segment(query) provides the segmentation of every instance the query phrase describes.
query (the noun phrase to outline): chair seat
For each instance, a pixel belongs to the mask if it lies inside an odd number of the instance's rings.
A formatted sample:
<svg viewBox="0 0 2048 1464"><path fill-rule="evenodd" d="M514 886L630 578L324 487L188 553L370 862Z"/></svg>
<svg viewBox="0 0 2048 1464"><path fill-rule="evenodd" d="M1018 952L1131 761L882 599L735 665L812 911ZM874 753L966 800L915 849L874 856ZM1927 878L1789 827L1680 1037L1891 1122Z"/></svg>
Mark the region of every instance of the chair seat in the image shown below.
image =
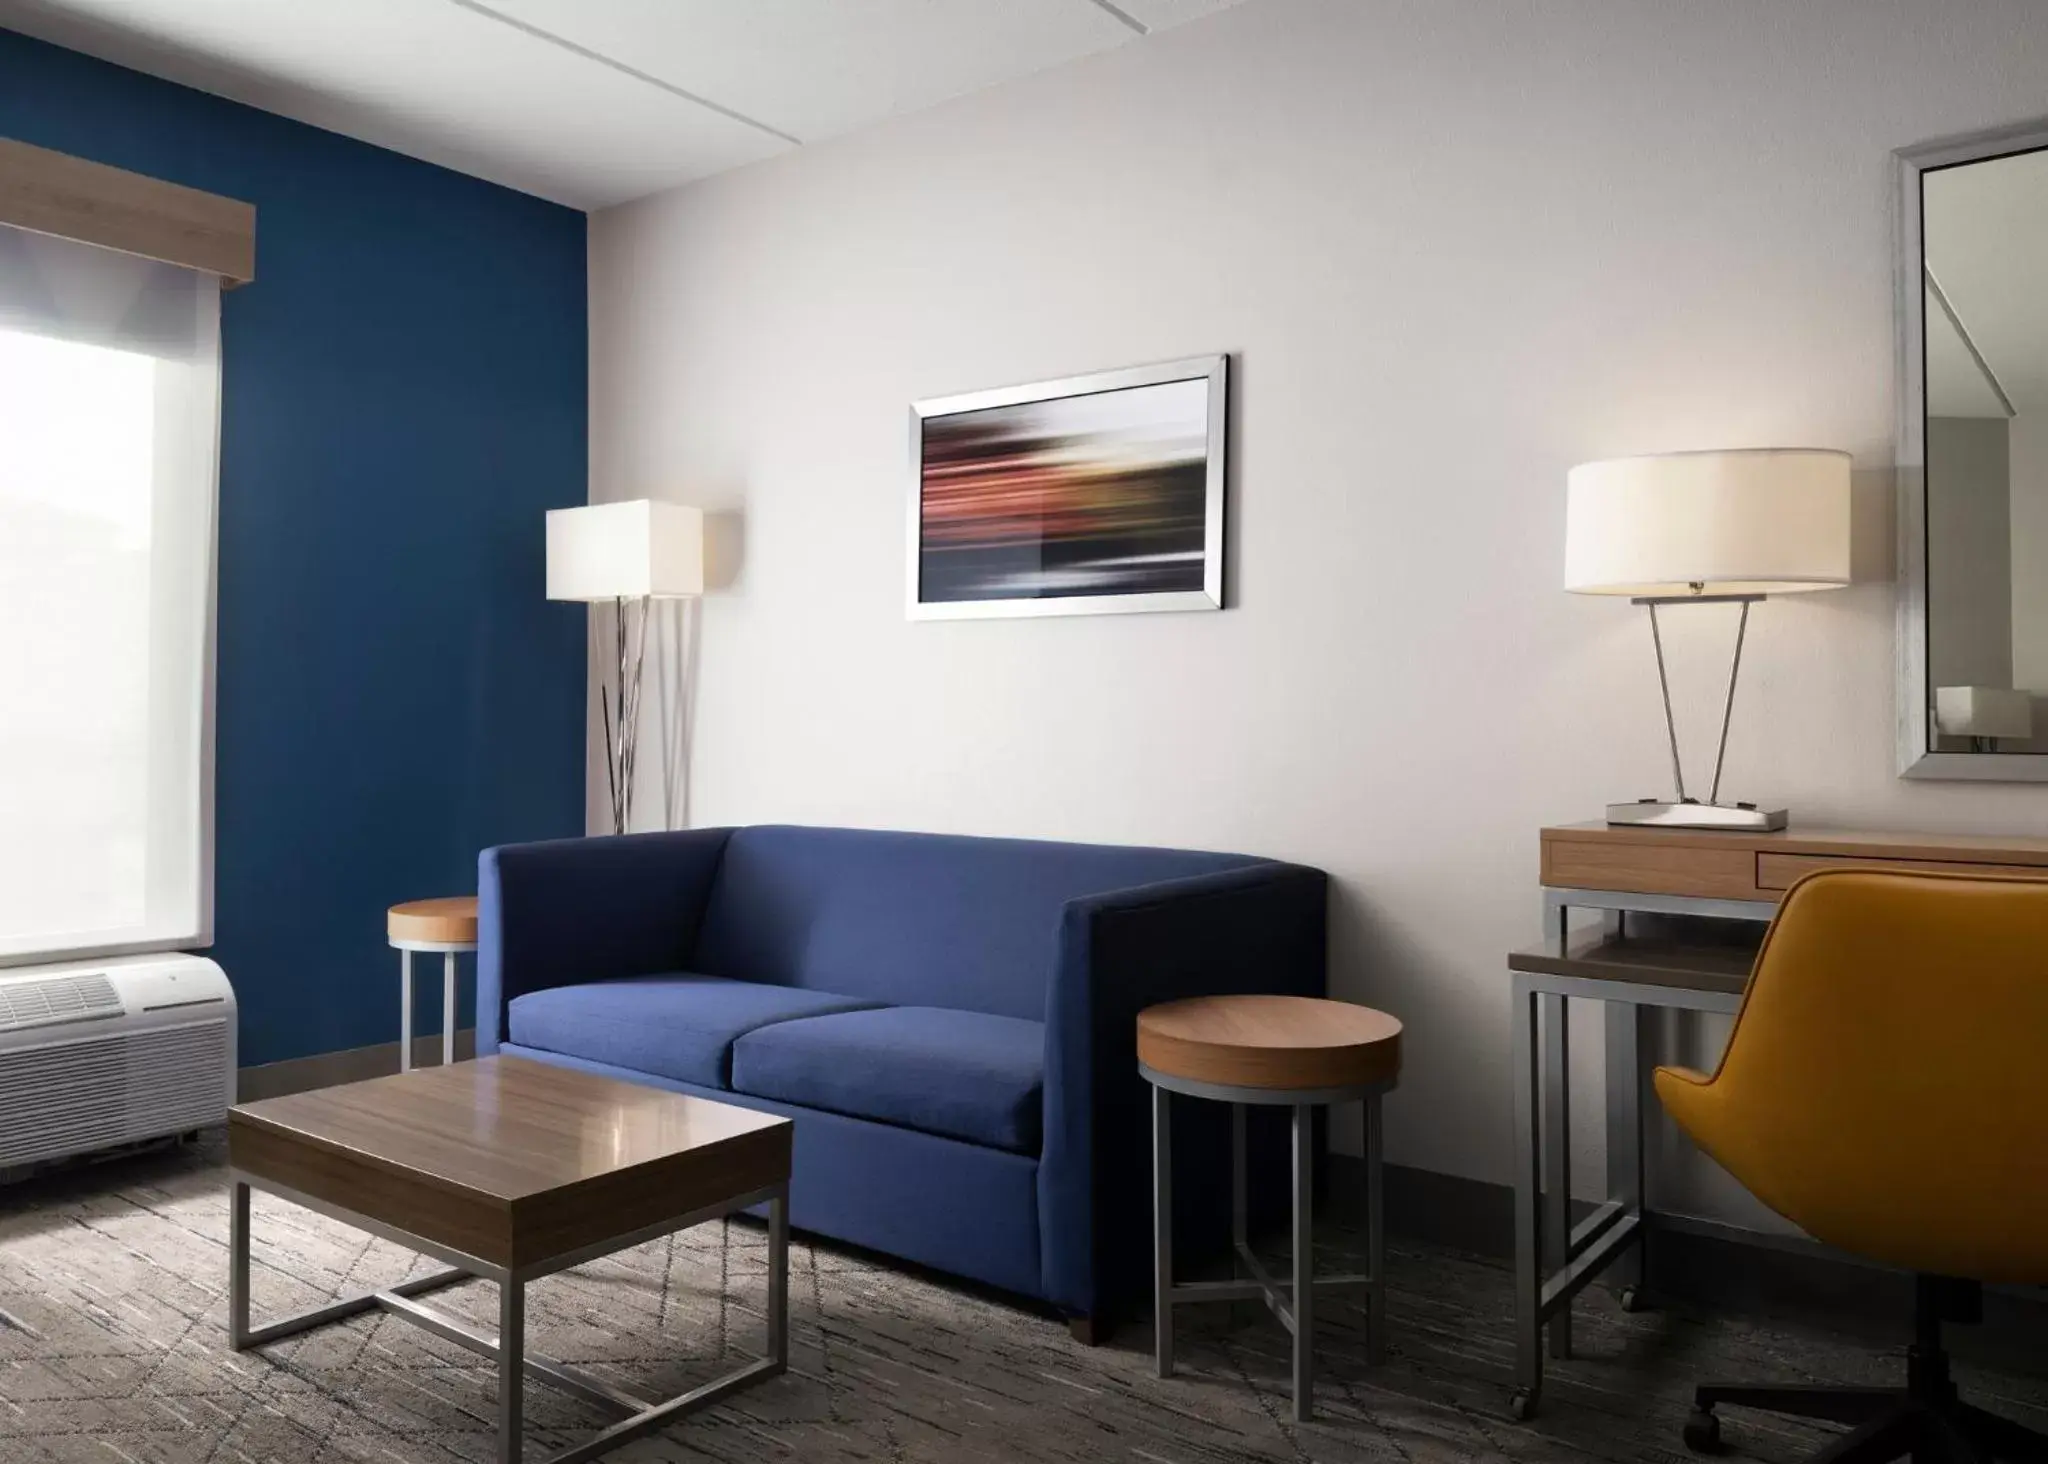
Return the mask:
<svg viewBox="0 0 2048 1464"><path fill-rule="evenodd" d="M1026 1019L928 1007L887 1007L780 1022L748 1032L733 1045L732 1087L736 1092L883 1122L1024 1154L1038 1154L1042 1135L1044 1024Z"/></svg>
<svg viewBox="0 0 2048 1464"><path fill-rule="evenodd" d="M874 1002L805 989L744 982L694 973L677 972L540 990L523 995L509 1003L508 1034L511 1043L709 1087L728 1088L735 1040L770 1025L873 1007Z"/></svg>

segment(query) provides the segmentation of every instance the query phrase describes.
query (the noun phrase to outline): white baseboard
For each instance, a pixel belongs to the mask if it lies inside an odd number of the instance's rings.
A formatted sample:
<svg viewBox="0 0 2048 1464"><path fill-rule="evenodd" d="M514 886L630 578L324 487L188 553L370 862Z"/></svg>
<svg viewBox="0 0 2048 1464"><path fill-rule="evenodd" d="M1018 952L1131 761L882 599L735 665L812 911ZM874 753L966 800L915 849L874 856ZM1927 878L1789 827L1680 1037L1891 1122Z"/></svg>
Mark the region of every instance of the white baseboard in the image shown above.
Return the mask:
<svg viewBox="0 0 2048 1464"><path fill-rule="evenodd" d="M392 1042L240 1068L237 1077L238 1101L248 1102L400 1072L400 1043ZM437 1064L441 1058L441 1036L437 1034L414 1038L414 1066ZM463 1028L456 1033L456 1059L467 1060L474 1056L475 1030Z"/></svg>

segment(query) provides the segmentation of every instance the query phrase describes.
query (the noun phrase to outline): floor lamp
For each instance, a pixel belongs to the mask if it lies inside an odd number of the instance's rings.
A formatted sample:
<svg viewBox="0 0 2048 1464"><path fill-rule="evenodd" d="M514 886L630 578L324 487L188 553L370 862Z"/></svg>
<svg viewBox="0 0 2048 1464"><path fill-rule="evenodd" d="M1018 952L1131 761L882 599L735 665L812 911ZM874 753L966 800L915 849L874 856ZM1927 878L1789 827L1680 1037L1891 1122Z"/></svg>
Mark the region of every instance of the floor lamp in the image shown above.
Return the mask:
<svg viewBox="0 0 2048 1464"><path fill-rule="evenodd" d="M631 809L644 666L653 600L701 597L704 585L703 521L700 509L675 504L641 500L550 511L546 514L547 596L551 600L613 606L615 650L598 682L613 833L626 833Z"/></svg>

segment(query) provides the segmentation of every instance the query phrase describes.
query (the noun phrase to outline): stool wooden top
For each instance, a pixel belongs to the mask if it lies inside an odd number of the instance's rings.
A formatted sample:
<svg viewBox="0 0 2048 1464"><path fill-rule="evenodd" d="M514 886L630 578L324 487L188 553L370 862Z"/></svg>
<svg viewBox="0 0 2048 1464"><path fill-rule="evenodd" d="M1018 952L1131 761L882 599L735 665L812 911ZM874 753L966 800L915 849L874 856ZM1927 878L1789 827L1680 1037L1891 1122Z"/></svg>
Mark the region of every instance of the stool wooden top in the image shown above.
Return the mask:
<svg viewBox="0 0 2048 1464"><path fill-rule="evenodd" d="M1188 999L1149 1007L1137 1017L1137 1051L1141 1064L1169 1077L1233 1087L1316 1090L1366 1086L1395 1079L1400 1069L1401 1021L1381 1011L1335 1000L1277 995L1240 995Z"/></svg>
<svg viewBox="0 0 2048 1464"><path fill-rule="evenodd" d="M388 940L395 943L402 941L444 945L474 945L477 938L477 900L475 896L457 896L410 901L391 906L387 916Z"/></svg>

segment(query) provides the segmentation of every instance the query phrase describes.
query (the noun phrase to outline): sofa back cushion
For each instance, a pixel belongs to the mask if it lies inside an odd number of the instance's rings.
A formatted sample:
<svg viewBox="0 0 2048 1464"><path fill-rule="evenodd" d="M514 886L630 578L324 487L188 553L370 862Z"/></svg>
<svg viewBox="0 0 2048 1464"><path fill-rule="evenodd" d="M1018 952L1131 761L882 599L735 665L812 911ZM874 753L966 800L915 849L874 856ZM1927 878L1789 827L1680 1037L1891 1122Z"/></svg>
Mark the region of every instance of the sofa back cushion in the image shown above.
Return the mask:
<svg viewBox="0 0 2048 1464"><path fill-rule="evenodd" d="M1043 1021L1064 904L1078 897L1264 863L1248 856L1159 849L907 833L764 825L739 828L728 840L701 928L694 968L709 974L810 988L897 1005L935 1006Z"/></svg>

